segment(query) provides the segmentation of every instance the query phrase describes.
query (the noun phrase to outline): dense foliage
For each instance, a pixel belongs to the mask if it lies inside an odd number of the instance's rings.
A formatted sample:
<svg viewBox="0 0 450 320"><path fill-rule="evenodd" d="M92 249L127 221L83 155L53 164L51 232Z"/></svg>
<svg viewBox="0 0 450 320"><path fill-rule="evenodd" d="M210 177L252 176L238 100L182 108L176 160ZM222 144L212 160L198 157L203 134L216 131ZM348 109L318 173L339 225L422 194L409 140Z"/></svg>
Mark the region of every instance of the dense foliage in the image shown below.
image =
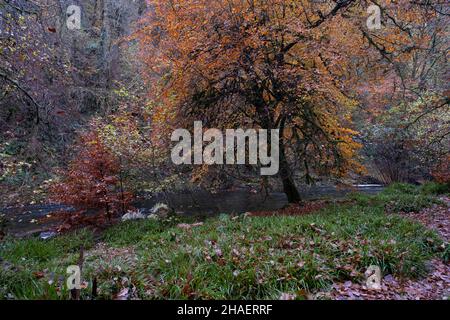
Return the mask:
<svg viewBox="0 0 450 320"><path fill-rule="evenodd" d="M131 200L131 194L127 192L125 188L123 175L120 168L118 160L106 147L100 139L97 132L91 132L81 137L77 147L77 153L76 158L72 160L62 182L52 186L52 195L55 201L72 205L83 214L90 209L95 209L106 215L109 221L115 215L119 213L124 214Z"/></svg>
<svg viewBox="0 0 450 320"><path fill-rule="evenodd" d="M84 13L83 28L72 32L58 16L66 16L64 8L41 1L0 1L0 89L0 180L2 204L45 202L48 185L58 184L56 199L86 208L100 208L109 215L124 211L131 199L128 194L138 195L199 187L226 189L245 186L284 191L292 203L301 200L299 185L332 179L333 183L354 183L362 179L386 183L399 182L419 183L433 179L444 184L449 182L448 160L450 143L448 93L448 7L439 2L341 0L327 1L260 0L256 1L182 0L118 1L96 5L89 1L80 1ZM194 120L202 120L205 128L259 128L280 130L280 172L276 178L260 178L257 166L174 166L170 160L170 133L175 128L191 128ZM367 7L373 4L379 5L381 13L381 29L367 27Z"/></svg>

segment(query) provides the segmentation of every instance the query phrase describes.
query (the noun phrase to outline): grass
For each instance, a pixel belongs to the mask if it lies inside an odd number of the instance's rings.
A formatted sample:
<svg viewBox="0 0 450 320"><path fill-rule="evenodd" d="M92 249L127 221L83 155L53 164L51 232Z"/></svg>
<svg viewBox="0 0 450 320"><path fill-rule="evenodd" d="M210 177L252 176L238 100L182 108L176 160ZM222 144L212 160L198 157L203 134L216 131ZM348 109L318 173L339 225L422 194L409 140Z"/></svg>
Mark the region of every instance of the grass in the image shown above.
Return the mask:
<svg viewBox="0 0 450 320"><path fill-rule="evenodd" d="M64 288L67 266L77 263L79 246L83 245L88 250L83 268L83 278L89 282L96 277L99 285L99 299L111 299L124 288L129 288L135 298L150 299L277 299L283 292L300 294L330 289L331 283L349 280L364 282L364 270L371 265L379 265L384 273L409 278L419 277L427 273L427 260L442 254L441 241L435 233L396 214L386 214L384 201L397 201L413 193L404 186L395 186L375 197L359 197L353 205L333 205L315 214L306 216L272 217L222 216L206 220L203 225L187 230L177 227L179 218L162 221L147 220L122 223L106 231L96 246L92 232L85 230L47 241L32 239L3 241L0 245L0 267L0 298L41 299L63 299L68 297L68 293ZM89 290L82 291L84 298L89 298ZM419 206L435 203L433 199Z"/></svg>
<svg viewBox="0 0 450 320"><path fill-rule="evenodd" d="M77 253L82 245L86 249L91 248L94 244L94 238L92 233L87 230L83 230L47 241L42 241L35 238L24 239L22 240L8 239L0 243L0 290L0 298L15 297L25 299L55 299L59 298L56 291L57 287L61 287L63 293L66 293L62 285L62 281L58 284L59 278L65 276L62 272L67 266L75 264L78 258ZM38 274L45 271L47 277L44 282ZM51 285L48 283L51 279L56 285Z"/></svg>
<svg viewBox="0 0 450 320"><path fill-rule="evenodd" d="M421 187L408 184L396 183L389 186L380 193L376 195L356 194L351 195L350 198L356 201L357 204L363 206L368 206L383 207L387 212L394 213L402 213L417 212L425 208L431 207L436 204L443 204L435 196L441 194L444 189L445 191L445 186L433 183L429 183L422 186Z"/></svg>
<svg viewBox="0 0 450 320"><path fill-rule="evenodd" d="M420 187L420 191L424 194L433 195L450 195L450 183L443 184L432 182L424 184Z"/></svg>

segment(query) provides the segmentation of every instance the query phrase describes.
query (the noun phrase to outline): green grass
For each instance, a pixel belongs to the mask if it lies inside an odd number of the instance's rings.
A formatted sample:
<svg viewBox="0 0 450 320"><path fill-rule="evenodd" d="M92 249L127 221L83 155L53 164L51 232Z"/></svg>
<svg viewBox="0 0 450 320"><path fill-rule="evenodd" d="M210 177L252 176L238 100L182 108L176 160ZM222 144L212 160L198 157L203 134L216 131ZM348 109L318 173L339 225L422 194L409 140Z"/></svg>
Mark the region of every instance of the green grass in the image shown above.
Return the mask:
<svg viewBox="0 0 450 320"><path fill-rule="evenodd" d="M435 204L443 204L434 196L440 193L437 191L445 189L442 185L431 183L420 187L408 184L396 183L389 186L380 193L376 195L356 194L351 195L350 199L355 200L358 205L365 206L383 207L387 212L394 213L402 213L417 212L425 208L431 207Z"/></svg>
<svg viewBox="0 0 450 320"><path fill-rule="evenodd" d="M420 189L421 193L429 195L450 195L450 183L445 184L441 184L433 182L430 182L423 185L422 185Z"/></svg>
<svg viewBox="0 0 450 320"><path fill-rule="evenodd" d="M81 246L88 250L94 245L94 241L93 234L87 230L82 230L46 241L42 241L36 238L22 239L24 240L7 239L0 243L0 299L6 297L11 294L15 297L25 299L54 299L58 298L55 285L50 285L48 281L53 280L57 285L58 278L65 277L64 271L67 266L76 264ZM38 277L35 273L45 271L47 276L45 280ZM62 285L63 293L66 293Z"/></svg>
<svg viewBox="0 0 450 320"><path fill-rule="evenodd" d="M125 286L136 287L136 297L147 299L277 299L282 292L293 293L308 291L328 290L333 282L349 280L364 282L363 274L367 267L374 264L380 266L384 273L413 278L426 274L426 262L441 253L441 242L435 233L398 215L386 215L382 205L332 206L315 215L283 217L235 217L223 216L206 220L204 225L186 231L176 226L178 221L161 222L148 220L123 223L108 230L101 239L103 246L87 253L83 271L83 278L88 281L97 278L100 290L99 298L110 299ZM0 244L0 255L3 260L0 272L0 297L35 299L61 299L69 296L64 288L66 267L77 262L79 245L89 249L94 245L93 236L88 230L44 242L37 239L4 242ZM37 279L35 272L44 272L44 278ZM53 279L62 278L49 284L49 279L53 273ZM87 288L82 294L88 299L89 292ZM7 261L10 269L5 271L4 265Z"/></svg>

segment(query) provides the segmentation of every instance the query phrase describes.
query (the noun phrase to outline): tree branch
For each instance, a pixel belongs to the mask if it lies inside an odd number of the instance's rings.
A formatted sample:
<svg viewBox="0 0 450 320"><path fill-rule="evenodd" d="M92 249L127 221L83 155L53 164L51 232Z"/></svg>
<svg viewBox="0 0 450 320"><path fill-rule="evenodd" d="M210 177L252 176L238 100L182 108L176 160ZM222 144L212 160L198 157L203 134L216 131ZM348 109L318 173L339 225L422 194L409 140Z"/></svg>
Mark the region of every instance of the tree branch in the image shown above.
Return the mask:
<svg viewBox="0 0 450 320"><path fill-rule="evenodd" d="M28 91L23 88L19 83L19 82L13 79L12 79L5 74L1 72L0 73L0 77L5 79L5 80L13 85L18 89L36 106L37 110L42 109L44 108L28 93ZM36 121L39 121L39 116L38 114L38 120Z"/></svg>

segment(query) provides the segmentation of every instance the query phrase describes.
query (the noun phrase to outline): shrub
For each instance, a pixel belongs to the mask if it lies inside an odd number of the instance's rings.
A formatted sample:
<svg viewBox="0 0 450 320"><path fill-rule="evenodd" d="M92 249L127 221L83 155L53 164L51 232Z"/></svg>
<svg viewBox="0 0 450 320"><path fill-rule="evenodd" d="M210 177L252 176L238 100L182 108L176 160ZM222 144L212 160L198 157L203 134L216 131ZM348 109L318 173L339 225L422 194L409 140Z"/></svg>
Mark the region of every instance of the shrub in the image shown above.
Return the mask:
<svg viewBox="0 0 450 320"><path fill-rule="evenodd" d="M382 194L384 195L388 195L409 194L418 194L419 192L419 188L411 184L403 183L393 183L383 190Z"/></svg>
<svg viewBox="0 0 450 320"><path fill-rule="evenodd" d="M423 185L422 185L420 189L421 193L428 195L436 195L449 194L450 192L450 183L447 183L443 184L434 182L430 182Z"/></svg>
<svg viewBox="0 0 450 320"><path fill-rule="evenodd" d="M102 212L110 219L116 214L125 212L132 198L131 194L125 191L120 167L118 161L107 149L99 138L98 134L95 130L86 134L82 135L77 145L77 156L70 162L68 170L63 173L63 181L57 184L52 187L53 195L53 199L59 202L72 205L80 212L85 212L90 209Z"/></svg>
<svg viewBox="0 0 450 320"><path fill-rule="evenodd" d="M440 161L433 171L433 176L438 183L445 184L448 186L450 185L450 155Z"/></svg>

